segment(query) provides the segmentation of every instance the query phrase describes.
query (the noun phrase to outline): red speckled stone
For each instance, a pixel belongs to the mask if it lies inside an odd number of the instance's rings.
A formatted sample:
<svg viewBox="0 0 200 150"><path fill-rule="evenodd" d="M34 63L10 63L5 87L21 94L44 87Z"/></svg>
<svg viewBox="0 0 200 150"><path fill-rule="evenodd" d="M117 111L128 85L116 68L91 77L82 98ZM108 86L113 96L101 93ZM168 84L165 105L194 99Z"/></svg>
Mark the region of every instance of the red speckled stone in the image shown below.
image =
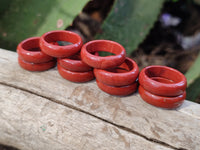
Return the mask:
<svg viewBox="0 0 200 150"><path fill-rule="evenodd" d="M129 85L123 86L110 86L98 81L99 80L96 80L98 87L103 91L109 94L114 95L121 96L125 96L129 95L133 93L137 90L138 83L135 82Z"/></svg>
<svg viewBox="0 0 200 150"><path fill-rule="evenodd" d="M81 72L76 72L67 70L62 67L58 64L57 63L57 68L59 73L64 79L74 82L86 82L94 79L94 76L93 71Z"/></svg>
<svg viewBox="0 0 200 150"><path fill-rule="evenodd" d="M186 96L186 92L184 91L182 95L172 97L160 96L153 94L146 90L141 86L139 86L139 93L143 100L152 105L163 108L172 109L179 107L183 102Z"/></svg>
<svg viewBox="0 0 200 150"><path fill-rule="evenodd" d="M62 30L54 30L56 31L51 31L43 34L40 39L40 47L42 51L48 55L52 56L53 57L59 57L63 58L64 57L68 57L73 55L79 52L82 46L83 42L80 36L77 34L73 32ZM51 43L59 41L64 41L69 42L74 44L69 45L61 46L53 44Z"/></svg>
<svg viewBox="0 0 200 150"><path fill-rule="evenodd" d="M94 72L95 76L98 81L108 85L115 86L124 86L129 85L135 82L139 74L139 70L138 66L135 61L127 57L125 60L125 62L121 65L115 68L111 69L104 70L102 69L94 69Z"/></svg>
<svg viewBox="0 0 200 150"><path fill-rule="evenodd" d="M107 40L93 40L83 45L83 46L81 49L81 57L83 62L94 68L105 69L107 69L115 67L120 65L124 62L126 53L124 48L118 43L113 41ZM99 51L104 51L109 52L115 54L115 55L103 57L92 54Z"/></svg>
<svg viewBox="0 0 200 150"><path fill-rule="evenodd" d="M55 67L56 63L56 61L54 60L44 63L30 63L23 60L19 57L18 58L18 62L21 67L26 70L31 71L44 71L52 68Z"/></svg>
<svg viewBox="0 0 200 150"><path fill-rule="evenodd" d="M17 52L20 58L27 62L32 63L43 63L48 62L54 59L54 58L42 52L39 46L39 43L40 37L33 37L26 39L19 43L17 47Z"/></svg>
<svg viewBox="0 0 200 150"><path fill-rule="evenodd" d="M176 96L180 95L184 93L187 86L187 82L185 76L177 70L166 66L148 66L141 71L139 77L139 83L144 89L153 94L161 96Z"/></svg>

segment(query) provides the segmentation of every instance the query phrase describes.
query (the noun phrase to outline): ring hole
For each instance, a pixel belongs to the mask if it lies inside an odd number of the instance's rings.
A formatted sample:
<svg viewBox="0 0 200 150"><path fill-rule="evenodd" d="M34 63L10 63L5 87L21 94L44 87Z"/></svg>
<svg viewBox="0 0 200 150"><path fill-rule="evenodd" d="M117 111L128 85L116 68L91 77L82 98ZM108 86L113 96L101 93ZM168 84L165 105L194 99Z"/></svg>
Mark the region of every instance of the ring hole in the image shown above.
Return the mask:
<svg viewBox="0 0 200 150"><path fill-rule="evenodd" d="M39 46L39 38L34 38L36 39L32 39L27 41L22 44L22 47L24 50L36 52L42 51L41 50Z"/></svg>
<svg viewBox="0 0 200 150"><path fill-rule="evenodd" d="M124 73L128 72L133 69L133 64L131 62L131 60L130 62L127 58L124 63L123 63L119 66L114 68L108 69L106 69L107 71L115 73Z"/></svg>
<svg viewBox="0 0 200 150"><path fill-rule="evenodd" d="M96 41L94 40L87 44L86 49L89 53L99 52L99 55L104 56L104 55L108 56L113 55L117 55L121 54L124 50L122 46L119 44L115 42L106 40L96 40ZM100 53L101 51L101 55Z"/></svg>
<svg viewBox="0 0 200 150"><path fill-rule="evenodd" d="M119 67L115 67L117 68L107 69L107 71L115 73L125 73L129 71L130 70L128 70L125 68Z"/></svg>
<svg viewBox="0 0 200 150"><path fill-rule="evenodd" d="M73 43L65 41L57 41L56 43L60 46L72 45Z"/></svg>
<svg viewBox="0 0 200 150"><path fill-rule="evenodd" d="M80 55L76 54L78 55L74 55L70 57L69 58L69 59L76 60L81 60L81 59Z"/></svg>
<svg viewBox="0 0 200 150"><path fill-rule="evenodd" d="M124 63L119 66L114 68L108 69L106 69L107 71L115 73L125 73L130 71L131 69L129 65L130 64Z"/></svg>
<svg viewBox="0 0 200 150"><path fill-rule="evenodd" d="M153 80L159 82L169 84L177 83L181 81L181 79L180 74L176 71L171 69L167 69L161 66L156 66L154 67L148 68L145 72L146 75Z"/></svg>
<svg viewBox="0 0 200 150"><path fill-rule="evenodd" d="M174 81L166 78L160 77L151 77L152 80L163 83L169 84L174 83Z"/></svg>
<svg viewBox="0 0 200 150"><path fill-rule="evenodd" d="M74 33L70 32L54 31L52 32L50 32L45 35L44 39L46 42L51 44L52 43L58 43L59 46L63 46L70 45L72 44L79 43L81 39L80 38L80 37L75 35Z"/></svg>
<svg viewBox="0 0 200 150"><path fill-rule="evenodd" d="M38 47L34 48L31 48L27 50L30 51L38 52L42 50Z"/></svg>
<svg viewBox="0 0 200 150"><path fill-rule="evenodd" d="M109 56L116 55L114 53L103 51L99 51L99 56Z"/></svg>

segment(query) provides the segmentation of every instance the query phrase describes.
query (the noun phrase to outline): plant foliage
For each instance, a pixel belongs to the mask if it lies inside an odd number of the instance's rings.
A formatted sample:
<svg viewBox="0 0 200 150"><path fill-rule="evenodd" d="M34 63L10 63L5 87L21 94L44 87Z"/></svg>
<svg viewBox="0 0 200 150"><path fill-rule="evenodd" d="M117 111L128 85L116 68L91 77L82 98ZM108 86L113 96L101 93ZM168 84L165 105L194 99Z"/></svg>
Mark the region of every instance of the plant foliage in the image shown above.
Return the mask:
<svg viewBox="0 0 200 150"><path fill-rule="evenodd" d="M127 54L131 54L138 46L144 39L149 32L157 18L164 1L165 0L156 0L152 1L146 0L116 0L113 6L111 11L108 16L104 22L102 26L103 33L96 36L97 39L107 39L112 40L118 42L124 46L126 50Z"/></svg>
<svg viewBox="0 0 200 150"><path fill-rule="evenodd" d="M188 84L187 91L187 99L193 101L200 95L200 52L194 64L193 65L185 75L187 79Z"/></svg>
<svg viewBox="0 0 200 150"><path fill-rule="evenodd" d="M89 0L43 0L39 1L35 0L11 0L13 1L5 0L1 0L1 4L5 4L4 7L0 6L1 12L4 14L0 18L1 22L0 23L0 42L1 48L5 47L9 49L15 50L17 44L26 38L33 36L40 36L44 33L51 30L60 30L64 29L71 24L77 14L81 11L84 6Z"/></svg>

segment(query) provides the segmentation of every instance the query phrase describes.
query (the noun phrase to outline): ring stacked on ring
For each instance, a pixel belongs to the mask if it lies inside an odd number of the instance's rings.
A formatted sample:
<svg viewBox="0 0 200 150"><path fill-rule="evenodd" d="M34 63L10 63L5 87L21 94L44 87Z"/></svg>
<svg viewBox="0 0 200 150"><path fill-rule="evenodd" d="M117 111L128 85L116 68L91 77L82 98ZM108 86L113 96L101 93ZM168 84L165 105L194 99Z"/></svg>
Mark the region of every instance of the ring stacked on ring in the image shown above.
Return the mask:
<svg viewBox="0 0 200 150"><path fill-rule="evenodd" d="M126 52L123 46L116 42L108 40L93 40L83 45L81 37L77 34L69 31L59 30L44 33L41 37L35 37L29 38L19 43L17 48L19 65L23 68L30 71L42 71L50 69L56 65L56 61L55 56L57 59L57 68L59 73L63 78L73 82L86 82L96 78L97 85L103 91L112 95L125 96L134 93L137 89L138 85L137 80L139 74L139 93L143 100L155 106L171 109L180 106L183 102L186 96L186 90L187 82L185 76L178 71L172 68L164 66L149 66L145 68L139 73L138 65L131 59L126 56ZM99 50L112 53L113 55L103 57L98 55ZM70 45L60 46L57 41L65 41L71 43Z"/></svg>
<svg viewBox="0 0 200 150"><path fill-rule="evenodd" d="M143 99L146 102L159 107L171 109L180 106L183 102L186 96L186 92L185 91L187 84L187 82L185 76L181 73L175 69L169 67L163 66L148 66L141 71L139 77L139 85L140 83L139 91L140 95Z"/></svg>
<svg viewBox="0 0 200 150"><path fill-rule="evenodd" d="M107 40L96 40L88 42L84 45L83 46L81 50L81 57L84 62L90 66L94 68L94 72L96 79L97 84L100 89L109 94L122 96L129 95L137 90L137 85L136 80L138 76L139 72L138 66L137 65L134 61L129 58L126 58L126 53L124 48L118 43L113 41ZM114 54L116 55L102 57L92 54L100 51L104 51L109 52Z"/></svg>
<svg viewBox="0 0 200 150"><path fill-rule="evenodd" d="M139 71L139 69L136 63L132 59L128 58L126 58L123 64L114 68L108 69L99 69L95 68L94 71L98 87L105 92L110 94L113 95L124 96L129 95L133 93L137 90L138 83L136 81L138 77Z"/></svg>
<svg viewBox="0 0 200 150"><path fill-rule="evenodd" d="M56 60L52 57L42 52L39 46L39 43L40 37L31 37L19 43L17 47L18 58L18 62L21 67L27 70L32 71L42 71L47 70L55 66L56 64Z"/></svg>
<svg viewBox="0 0 200 150"><path fill-rule="evenodd" d="M57 61L58 62L57 67L59 74L64 78L70 81L75 82L86 82L91 80L94 79L93 68L89 66L83 62L82 62L79 53L68 58L58 58Z"/></svg>
<svg viewBox="0 0 200 150"><path fill-rule="evenodd" d="M64 78L70 81L75 82L86 82L92 80L94 77L94 75L91 67L90 67L86 64L82 62L79 54L77 54L81 49L83 42L80 36L77 34L73 32L61 30L56 30L58 31L51 31L46 33L41 36L40 42L40 46L43 52L51 56L59 58L57 59L57 63L58 61L57 67L59 74ZM62 46L52 44L53 42L57 42L59 41L63 41L71 43L73 44Z"/></svg>

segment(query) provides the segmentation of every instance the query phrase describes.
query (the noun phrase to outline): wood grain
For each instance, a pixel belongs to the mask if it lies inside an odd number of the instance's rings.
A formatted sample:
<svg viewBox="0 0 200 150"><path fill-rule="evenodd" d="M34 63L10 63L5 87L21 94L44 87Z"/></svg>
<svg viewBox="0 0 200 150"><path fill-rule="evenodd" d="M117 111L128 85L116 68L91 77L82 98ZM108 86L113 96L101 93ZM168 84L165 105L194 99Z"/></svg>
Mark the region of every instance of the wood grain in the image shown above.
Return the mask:
<svg viewBox="0 0 200 150"><path fill-rule="evenodd" d="M53 102L41 97L21 90L6 86L0 84L0 96L1 94L0 103L0 143L7 144L11 145L23 150L84 150L92 150L96 149L101 150L141 150L145 149L166 150L170 150L172 149L149 141L141 137L128 132L118 128L110 124L96 118L83 113Z"/></svg>
<svg viewBox="0 0 200 150"><path fill-rule="evenodd" d="M3 50L0 50L0 83L6 85L14 87L43 97L59 104L63 105L91 116L107 122L123 130L126 130L152 142L161 143L164 145L168 145L172 148L179 148L197 150L200 146L200 129L199 131L200 123L200 105L191 102L185 101L183 105L176 110L166 110L151 106L143 101L138 94L125 97L118 97L109 95L103 92L99 89L94 81L82 84L72 83L60 77L56 69L56 68L43 72L30 72L20 68L17 63L17 55L16 53Z"/></svg>

